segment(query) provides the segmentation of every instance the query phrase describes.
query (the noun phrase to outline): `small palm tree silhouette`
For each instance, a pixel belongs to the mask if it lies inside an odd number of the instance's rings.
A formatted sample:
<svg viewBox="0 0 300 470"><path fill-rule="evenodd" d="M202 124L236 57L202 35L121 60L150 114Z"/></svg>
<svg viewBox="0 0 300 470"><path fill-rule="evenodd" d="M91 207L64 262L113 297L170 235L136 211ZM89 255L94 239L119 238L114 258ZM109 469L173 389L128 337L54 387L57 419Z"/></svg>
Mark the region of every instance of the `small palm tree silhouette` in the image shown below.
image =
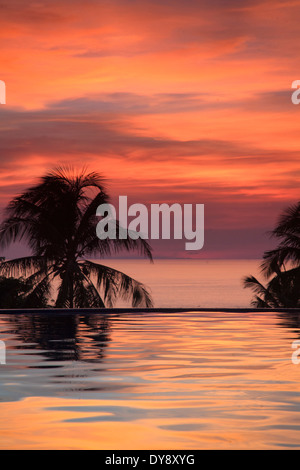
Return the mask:
<svg viewBox="0 0 300 470"><path fill-rule="evenodd" d="M290 207L281 215L278 223L274 230L271 232L271 236L280 240L276 249L266 251L263 256L263 261L261 265L261 269L266 279L270 279L266 287L253 276L249 276L244 279L244 287L250 287L257 294L252 304L258 308L281 307L295 308L300 306L300 201L298 203ZM286 269L289 263L291 269Z"/></svg>

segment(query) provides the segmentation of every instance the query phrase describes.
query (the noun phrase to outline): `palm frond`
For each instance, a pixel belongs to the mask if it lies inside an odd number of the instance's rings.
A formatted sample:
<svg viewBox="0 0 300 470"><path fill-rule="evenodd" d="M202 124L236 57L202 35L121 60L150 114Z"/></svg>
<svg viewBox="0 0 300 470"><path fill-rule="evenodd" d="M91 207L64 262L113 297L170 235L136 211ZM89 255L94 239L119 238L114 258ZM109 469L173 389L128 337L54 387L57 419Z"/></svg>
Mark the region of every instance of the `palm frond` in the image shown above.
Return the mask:
<svg viewBox="0 0 300 470"><path fill-rule="evenodd" d="M38 306L39 308L48 306L46 304L51 292L51 285L47 274L43 279L38 282L25 297L23 308L33 308Z"/></svg>
<svg viewBox="0 0 300 470"><path fill-rule="evenodd" d="M113 306L117 299L120 298L126 301L131 300L133 307L143 306L146 307L150 307L154 305L150 294L144 285L122 272L104 265L85 260L82 264L83 267L90 277L95 275L98 289L104 292L104 302L106 302L107 306Z"/></svg>
<svg viewBox="0 0 300 470"><path fill-rule="evenodd" d="M27 256L29 257L24 257L16 259L4 261L5 262L0 263L0 274L7 277L12 276L20 277L21 275L26 277L32 274L37 270L43 272L47 271L49 264L44 258L37 256Z"/></svg>
<svg viewBox="0 0 300 470"><path fill-rule="evenodd" d="M139 238L135 240L129 237L125 239L120 239L117 234L117 239L108 239L100 240L95 233L95 227L93 225L88 233L87 229L85 232L86 236L86 241L80 250L80 257L92 257L96 256L103 257L121 253L125 251L130 252L135 252L143 256L153 262L152 249L148 242L146 240Z"/></svg>
<svg viewBox="0 0 300 470"><path fill-rule="evenodd" d="M246 288L251 288L254 292L255 293L259 295L260 297L256 296L256 298L255 302L262 302L269 306L275 306L279 307L277 301L269 287L266 287L255 278L255 277L251 275L246 277L245 277L243 281L245 289Z"/></svg>
<svg viewBox="0 0 300 470"><path fill-rule="evenodd" d="M296 204L292 205L286 209L280 217L278 223L276 227L273 231L273 236L278 237L276 238L281 238L287 234L295 234L300 235L300 201Z"/></svg>

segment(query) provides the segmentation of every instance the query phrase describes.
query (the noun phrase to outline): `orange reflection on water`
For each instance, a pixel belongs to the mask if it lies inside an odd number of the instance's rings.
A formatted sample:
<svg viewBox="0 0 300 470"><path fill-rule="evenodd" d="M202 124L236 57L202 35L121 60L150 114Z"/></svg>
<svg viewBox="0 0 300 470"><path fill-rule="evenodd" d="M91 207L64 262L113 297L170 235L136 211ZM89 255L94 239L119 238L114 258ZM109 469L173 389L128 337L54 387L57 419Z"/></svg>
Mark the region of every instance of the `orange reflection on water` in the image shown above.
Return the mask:
<svg viewBox="0 0 300 470"><path fill-rule="evenodd" d="M19 318L10 330L10 320L6 319L1 323L0 336L6 334L9 350L7 367L1 369L0 449L140 449L279 448L300 447L299 418L300 406L299 383L300 366L291 363L291 343L299 335L298 319L274 313L200 313L187 312L178 314L147 314L71 316L64 319L68 327L59 339L57 323L63 321L53 316L40 318L31 316ZM65 337L72 328L72 337Z"/></svg>

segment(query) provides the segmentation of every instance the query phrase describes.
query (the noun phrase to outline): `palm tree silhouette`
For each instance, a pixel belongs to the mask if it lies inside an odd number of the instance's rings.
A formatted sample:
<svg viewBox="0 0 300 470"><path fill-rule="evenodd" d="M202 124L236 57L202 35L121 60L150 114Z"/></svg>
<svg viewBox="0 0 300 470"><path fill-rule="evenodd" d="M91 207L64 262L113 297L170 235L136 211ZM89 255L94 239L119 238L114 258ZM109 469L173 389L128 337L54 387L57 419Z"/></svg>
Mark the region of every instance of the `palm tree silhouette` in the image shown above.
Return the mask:
<svg viewBox="0 0 300 470"><path fill-rule="evenodd" d="M277 225L271 233L271 236L280 240L276 249L266 251L263 256L263 261L261 265L261 270L265 278L270 279L266 287L253 276L249 276L244 279L244 287L250 287L257 294L251 305L259 308L280 307L294 308L300 306L300 201L298 203L286 209L280 217ZM288 264L290 269L286 268Z"/></svg>
<svg viewBox="0 0 300 470"><path fill-rule="evenodd" d="M295 267L300 267L300 200L298 203L287 208L281 216L280 216L278 224L271 233L271 236L281 240L277 248L273 250L266 251L263 257L262 270L268 277L275 273L276 275L280 269L286 270L286 263L290 262Z"/></svg>
<svg viewBox="0 0 300 470"><path fill-rule="evenodd" d="M132 301L132 306L152 306L151 296L143 284L120 271L92 261L87 258L107 256L124 250L137 251L152 261L151 249L148 243L140 238L134 241L131 237L100 240L96 233L96 226L100 219L95 214L98 206L109 201L104 185L104 179L96 172L87 173L84 169L80 174L76 174L71 169L59 168L41 178L39 183L11 201L6 210L6 217L0 228L0 245L4 247L15 241L26 240L32 251L32 256L6 261L0 264L0 274L7 276L23 276L29 279L33 287L28 297L36 297L49 296L54 283L58 284L55 307L60 308L112 307L118 297ZM121 229L118 225L118 234Z"/></svg>

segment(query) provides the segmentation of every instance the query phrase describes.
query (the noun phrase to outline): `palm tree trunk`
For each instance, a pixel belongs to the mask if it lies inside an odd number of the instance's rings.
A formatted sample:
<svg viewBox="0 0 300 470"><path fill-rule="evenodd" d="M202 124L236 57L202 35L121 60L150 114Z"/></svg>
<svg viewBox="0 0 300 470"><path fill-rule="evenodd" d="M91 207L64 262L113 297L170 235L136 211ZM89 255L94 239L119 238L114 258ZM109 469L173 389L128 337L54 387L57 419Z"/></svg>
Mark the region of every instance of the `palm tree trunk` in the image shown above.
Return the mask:
<svg viewBox="0 0 300 470"><path fill-rule="evenodd" d="M74 308L74 275L69 265L67 276L68 276L69 292L69 308Z"/></svg>
<svg viewBox="0 0 300 470"><path fill-rule="evenodd" d="M74 308L74 287L73 280L73 276L71 273L70 278L71 276L70 283L70 289L69 300L70 308Z"/></svg>

